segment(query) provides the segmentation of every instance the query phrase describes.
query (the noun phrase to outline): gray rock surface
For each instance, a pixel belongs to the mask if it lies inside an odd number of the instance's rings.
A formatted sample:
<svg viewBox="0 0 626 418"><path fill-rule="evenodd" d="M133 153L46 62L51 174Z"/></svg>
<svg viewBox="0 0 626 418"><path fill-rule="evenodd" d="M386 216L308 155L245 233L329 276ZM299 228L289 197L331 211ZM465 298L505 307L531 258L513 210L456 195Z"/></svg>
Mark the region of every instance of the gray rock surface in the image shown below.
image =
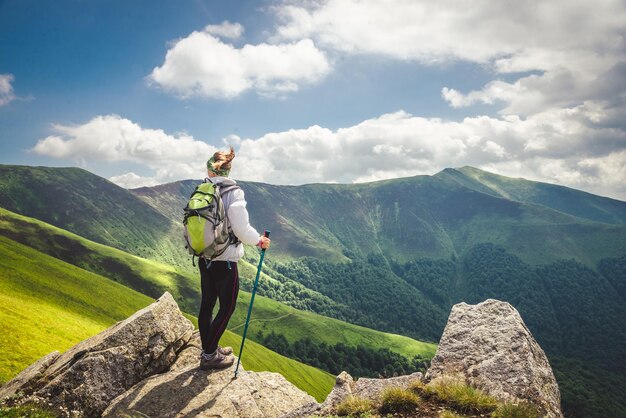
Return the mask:
<svg viewBox="0 0 626 418"><path fill-rule="evenodd" d="M382 393L386 388L393 387L408 388L411 382L415 380L422 380L422 373L417 372L410 375L403 376L384 379L368 378L361 378L355 381L346 371L337 376L335 386L324 402L315 411L311 408L302 411L302 416L309 416L309 411L318 413L321 415L332 414L336 407L350 396L353 396L374 401L378 401Z"/></svg>
<svg viewBox="0 0 626 418"><path fill-rule="evenodd" d="M551 368L543 351L527 328L519 314L510 304L491 299L476 305L458 304L453 307L443 334L436 354L426 375L426 380L431 381L449 376L459 376L471 385L481 389L498 399L504 401L526 400L540 408L549 417L562 417L559 389Z"/></svg>
<svg viewBox="0 0 626 418"><path fill-rule="evenodd" d="M336 378L335 385L321 406L321 409L326 412L337 406L340 403L349 396L351 396L355 382L352 376L343 370Z"/></svg>
<svg viewBox="0 0 626 418"><path fill-rule="evenodd" d="M62 411L77 411L86 416L99 416L112 400L140 381L150 376L167 370L177 357L177 352L186 344L193 332L193 324L182 315L170 293L166 293L152 304L95 336L81 342L56 358L42 359L21 373L3 388L3 396L11 396L19 390Z"/></svg>
<svg viewBox="0 0 626 418"><path fill-rule="evenodd" d="M198 365L200 356L202 352L202 347L200 338L199 331L195 331L188 342L178 354L177 358L170 368L170 370L178 370L186 367L192 365Z"/></svg>
<svg viewBox="0 0 626 418"><path fill-rule="evenodd" d="M352 391L352 395L361 398L374 400L379 398L384 390L390 387L395 387L408 388L411 382L417 380L421 381L423 377L422 373L418 372L409 375L384 379L364 378L358 379L353 386Z"/></svg>
<svg viewBox="0 0 626 418"><path fill-rule="evenodd" d="M234 379L234 370L236 362L228 369L207 372L199 369L197 363L148 378L114 400L104 413L103 417L142 416L165 418L175 417L277 417L302 406L316 401L312 397L294 386L281 375L276 373L262 372L258 373L243 371L240 365L238 377Z"/></svg>
<svg viewBox="0 0 626 418"><path fill-rule="evenodd" d="M201 347L199 332L194 332L192 323L182 315L170 294L166 292L159 300L97 335L78 344L62 354L54 352L37 361L0 389L1 398L13 397L12 403L34 401L56 410L61 416L82 417L125 417L129 416L168 417L198 416L215 417L277 417L305 405L317 404L314 398L294 386L279 374L266 372L258 373L244 371L241 365L238 378L234 379L234 365L229 369L208 372L198 369Z"/></svg>

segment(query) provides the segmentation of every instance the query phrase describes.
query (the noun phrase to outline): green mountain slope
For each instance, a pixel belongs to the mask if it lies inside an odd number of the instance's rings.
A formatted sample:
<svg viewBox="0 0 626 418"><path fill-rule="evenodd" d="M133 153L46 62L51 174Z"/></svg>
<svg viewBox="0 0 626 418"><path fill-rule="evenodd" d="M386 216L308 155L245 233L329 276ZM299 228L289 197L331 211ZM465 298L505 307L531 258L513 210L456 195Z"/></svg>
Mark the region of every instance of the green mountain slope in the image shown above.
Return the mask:
<svg viewBox="0 0 626 418"><path fill-rule="evenodd" d="M112 279L144 294L156 298L167 290L175 297L184 312L195 313L199 310L199 277L179 271L168 265L130 255L122 251L93 242L45 223L0 209L0 235L17 241L84 269ZM259 295L255 300L253 325L249 330L249 337L258 341L260 335L270 330L283 336L292 343L313 335L318 341L330 344L341 343L352 346L360 346L376 350L387 348L410 359L416 356L432 358L437 346L397 335L389 334L361 327L310 312L301 311ZM241 290L235 312L229 324L229 329L241 334L250 299L250 293ZM244 262L241 266L242 281L251 283L256 270ZM271 277L264 274L259 287L271 289Z"/></svg>
<svg viewBox="0 0 626 418"><path fill-rule="evenodd" d="M335 309L335 316L362 325L433 341L438 340L451 304L469 296L472 284L468 279L464 265L466 258L484 243L494 244L532 266L546 265L561 260L575 260L596 271L602 259L620 257L626 254L626 225L591 221L536 204L507 199L467 187L451 176L445 171L434 176L425 176L354 185L275 186L256 183L241 183L246 193L253 225L268 225L274 236L273 256L268 268L348 307ZM176 201L180 207L197 182L186 181L132 191L164 214L172 210ZM444 282L441 291L450 296L443 301L432 296L427 286L415 286L419 274ZM398 275L396 267L418 260L431 263L414 276ZM626 212L626 203L613 201L614 213ZM554 328L553 313L542 321ZM445 271L435 269L438 262ZM589 202L594 199L581 192Z"/></svg>
<svg viewBox="0 0 626 418"><path fill-rule="evenodd" d="M410 260L421 257L441 258L460 257L477 244L491 242L502 246L531 264L540 264L573 257L593 267L602 258L623 255L626 251L625 227L626 203L558 186L507 178L467 167L457 170L446 170L434 176L421 176L365 184L339 185L272 186L267 184L242 182L249 204L252 223L258 227L272 229L275 239L274 260L311 256L338 262L374 254L399 260ZM182 207L197 181L187 181L128 191L82 169L14 166L0 166L0 206L17 213L36 218L93 240L146 258L157 259L190 271L180 236L180 215Z"/></svg>
<svg viewBox="0 0 626 418"><path fill-rule="evenodd" d="M460 171L448 169L434 176L420 176L365 184L343 185L320 184L299 186L276 186L259 183L240 182L247 198L253 224L271 229L274 237L274 260L287 260L308 256L327 261L340 262L375 254L404 261L422 257L437 258L461 257L475 245L486 242L497 243L531 264L541 264L573 257L593 267L601 258L626 254L626 227L619 219L626 219L626 203L596 196L554 185L558 193L570 193L574 202L567 208L539 204L539 199L523 201L498 195L486 186L478 187L475 181ZM165 215L170 216L181 207L197 182L190 180L131 191ZM594 222L591 215L586 218L576 211L586 201L588 207L608 207L594 217L614 219L613 224ZM512 184L530 184L539 189L550 186L523 180L509 179ZM559 201L559 198L543 197L548 201ZM579 209L585 213L592 209Z"/></svg>
<svg viewBox="0 0 626 418"><path fill-rule="evenodd" d="M152 302L150 298L108 279L41 253L0 235L0 320L3 330L0 340L0 381L7 381L35 360L53 350L63 351L80 341L95 334ZM281 373L290 381L319 400L324 399L334 384L334 377L327 373L277 354L250 340L246 345L246 354L243 359L245 369L259 371L265 370ZM232 345L237 353L241 340L238 335L227 332L222 341L223 345Z"/></svg>
<svg viewBox="0 0 626 418"><path fill-rule="evenodd" d="M164 260L180 249L179 245L173 244L171 237L172 221L167 218L126 190L117 186L109 181L80 168L58 168L0 165L0 206L13 212L39 219L100 243L122 249L139 256Z"/></svg>
<svg viewBox="0 0 626 418"><path fill-rule="evenodd" d="M522 202L536 204L551 208L567 214L594 221L617 224L626 224L626 207L622 201L599 196L573 189L557 185L530 181L519 178L511 178L494 174L471 167L463 167L458 169L445 169L438 176L452 178L467 187L488 194Z"/></svg>

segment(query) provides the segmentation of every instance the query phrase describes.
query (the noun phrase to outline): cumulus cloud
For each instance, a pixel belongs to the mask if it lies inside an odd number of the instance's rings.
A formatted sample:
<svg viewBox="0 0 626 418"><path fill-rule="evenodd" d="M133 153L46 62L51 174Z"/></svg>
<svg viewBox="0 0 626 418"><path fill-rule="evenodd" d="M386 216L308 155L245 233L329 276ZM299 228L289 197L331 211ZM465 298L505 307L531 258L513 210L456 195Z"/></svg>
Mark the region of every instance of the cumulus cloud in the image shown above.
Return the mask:
<svg viewBox="0 0 626 418"><path fill-rule="evenodd" d="M160 183L156 178L152 177L147 177L138 175L133 172L128 172L123 174L110 177L109 180L114 183L122 187L129 189L137 188L142 187L149 187L158 185Z"/></svg>
<svg viewBox="0 0 626 418"><path fill-rule="evenodd" d="M344 53L381 55L399 60L431 65L460 61L482 64L500 77L477 90L464 93L452 86L444 86L441 96L455 108L479 103L504 105L500 113L526 115L540 112L550 107L570 107L588 100L598 100L599 84L614 67L626 62L626 46L623 27L626 20L626 3L618 0L608 0L597 2L572 2L565 0L545 2L532 2L479 0L472 2L471 7L461 7L453 0L436 1L394 0L383 2L375 0L327 0L320 2L287 2L275 9L283 23L276 29L276 39L285 40L313 38L320 46ZM612 90L603 92L614 97L623 97L625 90L623 80L613 79ZM502 76L528 72L511 82L504 81Z"/></svg>
<svg viewBox="0 0 626 418"><path fill-rule="evenodd" d="M359 124L334 131L317 126L304 129L267 134L257 139L242 140L233 174L242 179L284 184L297 184L315 182L355 182L370 181L421 174L431 174L447 167L470 165L509 175L522 176L536 180L563 184L597 193L626 198L626 171L619 165L625 163L626 135L623 131L588 125L598 104L586 103L575 108L549 111L526 118L512 116L497 118L483 116L467 118L460 122L414 116L402 111L367 120Z"/></svg>
<svg viewBox="0 0 626 418"><path fill-rule="evenodd" d="M12 101L16 99L13 89L12 83L14 80L14 76L11 74L0 74L0 106L6 105Z"/></svg>
<svg viewBox="0 0 626 418"><path fill-rule="evenodd" d="M458 59L483 63L498 59L501 67L508 66L509 71L525 71L554 65L554 55L539 55L547 51L568 51L582 48L595 50L600 46L606 47L619 41L625 14L623 2L612 0L591 3L587 2L554 1L541 3L533 2L479 0L472 2L471 7L462 7L454 0L433 2L422 0L393 0L382 2L375 0L327 0L319 2L288 2L278 7L277 12L283 23L277 29L278 39L292 39L313 38L323 46L346 52L382 54L396 58L431 63ZM536 62L528 61L536 57Z"/></svg>
<svg viewBox="0 0 626 418"><path fill-rule="evenodd" d="M251 89L264 96L280 97L289 92L297 91L301 86L317 82L325 77L330 71L330 64L323 52L318 49L311 39L301 39L297 41L273 44L261 43L257 45L247 44L240 48L224 42L220 38L238 38L244 32L241 25L226 22L220 25L209 25L202 31L195 31L186 37L175 42L168 51L162 65L153 69L149 77L152 82L166 90L183 98L195 96L225 99L234 98Z"/></svg>
<svg viewBox="0 0 626 418"><path fill-rule="evenodd" d="M341 54L365 54L381 56L414 65L444 65L461 61L479 64L493 79L477 89L463 91L452 84L442 86L441 97L453 107L461 108L479 104L494 105L500 117L472 117L456 122L398 116L386 134L377 133L384 143L374 145L373 152L362 163L368 172L346 174L347 179L372 179L423 172L433 172L445 166L470 164L503 173L559 183L625 198L624 156L626 131L626 43L625 39L626 5L623 1L577 2L566 1L532 2L477 0L469 7L461 7L453 0L433 2L422 0L324 0L313 2L286 1L275 8L281 22L275 32L274 41L292 41L304 38L313 39L319 47ZM346 133L359 144L368 144L364 128L370 133L373 121L365 121L360 125L328 134L336 143L347 144ZM352 169L351 162L333 160L330 164ZM440 159L436 149L446 145L446 159ZM405 155L395 166L389 165L393 155ZM269 136L257 141L270 144L277 138ZM305 130L291 133L295 137L306 137ZM328 165L308 163L319 170ZM358 153L362 148L340 147ZM392 119L382 116L375 124ZM406 136L400 133L404 130L413 132Z"/></svg>
<svg viewBox="0 0 626 418"><path fill-rule="evenodd" d="M319 126L265 134L259 138L240 138L232 135L223 140L237 147L237 155L231 176L238 179L281 184L299 184L317 182L349 183L433 173L447 167L470 165L504 174L557 183L626 200L626 133L618 128L606 127L602 123L601 103L587 102L573 108L549 110L526 118L515 116L490 117L486 116L469 117L459 121L420 117L401 111L366 120L353 126L333 130ZM82 161L127 161L140 164L152 169L153 176L143 177L131 172L112 177L111 180L125 187L135 187L204 176L206 159L216 148L185 134L171 135L156 129L148 129L120 116L98 116L82 125L71 126L53 125L54 134L39 141L33 149L39 154Z"/></svg>
<svg viewBox="0 0 626 418"><path fill-rule="evenodd" d="M83 162L133 162L148 167L154 171L154 177L142 177L132 173L115 176L111 180L125 187L134 187L157 184L187 178L198 178L204 176L206 159L218 149L186 134L170 135L159 129L148 129L117 115L97 116L83 125L53 125L54 134L38 141L32 150L37 154Z"/></svg>
<svg viewBox="0 0 626 418"><path fill-rule="evenodd" d="M225 21L219 25L210 25L206 26L204 31L209 34L219 37L223 38L236 39L240 38L244 32L244 28L241 24L237 23L232 23Z"/></svg>

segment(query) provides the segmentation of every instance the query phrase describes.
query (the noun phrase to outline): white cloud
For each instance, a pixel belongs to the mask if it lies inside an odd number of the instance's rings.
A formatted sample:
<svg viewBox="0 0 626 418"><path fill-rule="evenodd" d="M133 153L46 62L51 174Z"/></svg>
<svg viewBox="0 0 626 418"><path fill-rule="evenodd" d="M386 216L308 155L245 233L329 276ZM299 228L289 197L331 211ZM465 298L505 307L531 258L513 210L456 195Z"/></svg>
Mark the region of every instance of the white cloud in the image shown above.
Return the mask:
<svg viewBox="0 0 626 418"><path fill-rule="evenodd" d="M110 177L109 180L114 183L120 186L125 188L130 189L141 187L149 187L158 185L159 181L152 177L148 177L140 176L132 172L127 172L127 173L120 175Z"/></svg>
<svg viewBox="0 0 626 418"><path fill-rule="evenodd" d="M56 158L69 159L80 162L102 161L107 162L133 162L149 167L154 171L154 177L140 177L133 173L113 177L111 180L123 186L130 186L150 185L188 178L198 178L204 176L206 160L218 149L186 134L170 135L159 129L147 129L129 120L116 115L97 116L84 124L75 126L53 125L52 129L55 134L39 140L33 149L36 153Z"/></svg>
<svg viewBox="0 0 626 418"><path fill-rule="evenodd" d="M219 25L210 25L206 26L204 31L209 34L219 37L223 38L236 39L240 38L244 32L244 28L241 24L237 23L232 23L225 21Z"/></svg>
<svg viewBox="0 0 626 418"><path fill-rule="evenodd" d="M480 168L511 177L521 177L531 180L555 183L601 195L626 201L626 151L622 150L600 157L580 159L576 158L556 159L536 157L523 161L511 161L483 164Z"/></svg>
<svg viewBox="0 0 626 418"><path fill-rule="evenodd" d="M237 147L232 176L238 179L280 184L299 184L317 182L349 183L434 173L444 168L470 165L504 174L557 183L626 200L626 134L623 130L602 126L602 103L587 102L572 108L550 110L525 118L512 115L499 117L478 116L456 121L418 117L401 111L366 120L356 125L333 130L318 126L267 134L257 139L229 136L223 140ZM129 161L153 169L154 176L143 177L130 172L110 178L115 182L126 187L135 187L204 176L206 159L217 149L186 134L169 135L161 130L147 129L119 116L98 116L83 125L71 126L53 125L54 134L39 141L33 149L39 154L88 162L96 161Z"/></svg>
<svg viewBox="0 0 626 418"><path fill-rule="evenodd" d="M534 2L479 0L472 2L471 7L464 7L454 0L431 1L423 0L328 0L317 2L288 2L276 8L282 23L277 29L275 39L280 40L314 39L319 46L343 53L380 55L400 60L426 64L438 64L460 61L479 63L498 74L533 73L521 76L513 82L494 80L480 89L463 94L452 85L442 89L442 96L454 107L468 106L476 103L503 104L502 114L528 115L541 112L551 107L571 107L588 100L598 99L598 82L617 65L626 61L624 33L626 18L626 3L619 0L608 0L593 2L558 0L546 2ZM625 94L623 79L613 79L612 88L604 91L604 99Z"/></svg>
<svg viewBox="0 0 626 418"><path fill-rule="evenodd" d="M510 102L520 95L524 93L523 88L518 82L513 84L507 83L500 81L492 81L485 86L482 90L477 91L473 91L468 94L464 95L456 90L445 87L442 90L442 96L452 107L457 108L469 106L477 103L492 104L498 101L503 101Z"/></svg>
<svg viewBox="0 0 626 418"><path fill-rule="evenodd" d="M460 122L413 116L404 112L398 112L365 121L357 125L332 131L318 126L269 134L257 139L242 140L232 175L238 178L278 184L298 184L316 182L356 182L377 180L421 174L431 174L447 167L470 165L509 175L518 175L537 180L556 183L626 199L626 171L619 165L626 162L626 135L623 131L595 126L589 122L598 108L598 103L586 103L575 108L549 111L524 119L514 116L495 118L484 116L466 118Z"/></svg>
<svg viewBox="0 0 626 418"><path fill-rule="evenodd" d="M16 97L13 91L12 83L14 80L14 76L11 74L0 74L0 106L6 105L12 101L16 99Z"/></svg>
<svg viewBox="0 0 626 418"><path fill-rule="evenodd" d="M528 59L516 64L515 57L525 54L535 57L545 51L565 51L606 47L619 41L625 14L623 1L615 0L592 2L575 2L567 1L533 2L476 0L467 8L452 0L434 2L423 0L391 0L383 2L376 0L327 0L304 5L300 2L286 3L276 9L283 22L277 29L278 39L299 39L311 37L326 47L346 52L378 54L428 63L461 59L485 64L496 59L509 63L510 70L525 71L553 65L554 55L545 56L529 67L523 68Z"/></svg>
<svg viewBox="0 0 626 418"><path fill-rule="evenodd" d="M249 90L253 90L264 96L282 96L286 93L296 91L303 85L314 83L324 78L330 71L330 65L324 53L318 49L310 39L302 39L293 42L274 44L263 43L256 45L247 44L240 48L222 41L217 36L234 38L243 34L243 26L226 22L221 25L208 27L203 31L195 31L186 37L175 42L166 55L164 63L153 70L149 77L150 80L164 89L183 98L195 96L226 99L235 97Z"/></svg>

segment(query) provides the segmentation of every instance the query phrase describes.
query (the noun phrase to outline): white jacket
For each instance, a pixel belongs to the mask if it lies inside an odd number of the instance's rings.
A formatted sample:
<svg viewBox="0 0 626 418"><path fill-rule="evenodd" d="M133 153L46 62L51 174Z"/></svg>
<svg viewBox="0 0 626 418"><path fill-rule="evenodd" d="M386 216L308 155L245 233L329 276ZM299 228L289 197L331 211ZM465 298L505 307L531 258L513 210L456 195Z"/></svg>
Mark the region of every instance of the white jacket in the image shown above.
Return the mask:
<svg viewBox="0 0 626 418"><path fill-rule="evenodd" d="M239 240L246 244L255 245L260 241L260 234L250 225L248 212L246 208L247 203L245 199L245 195L243 189L236 189L221 196L223 201L227 217L233 232ZM244 254L244 248L242 243L235 245L231 245L219 256L213 259L215 261L226 261L237 262ZM208 179L214 184L223 187L228 187L237 183L228 177L215 176Z"/></svg>

